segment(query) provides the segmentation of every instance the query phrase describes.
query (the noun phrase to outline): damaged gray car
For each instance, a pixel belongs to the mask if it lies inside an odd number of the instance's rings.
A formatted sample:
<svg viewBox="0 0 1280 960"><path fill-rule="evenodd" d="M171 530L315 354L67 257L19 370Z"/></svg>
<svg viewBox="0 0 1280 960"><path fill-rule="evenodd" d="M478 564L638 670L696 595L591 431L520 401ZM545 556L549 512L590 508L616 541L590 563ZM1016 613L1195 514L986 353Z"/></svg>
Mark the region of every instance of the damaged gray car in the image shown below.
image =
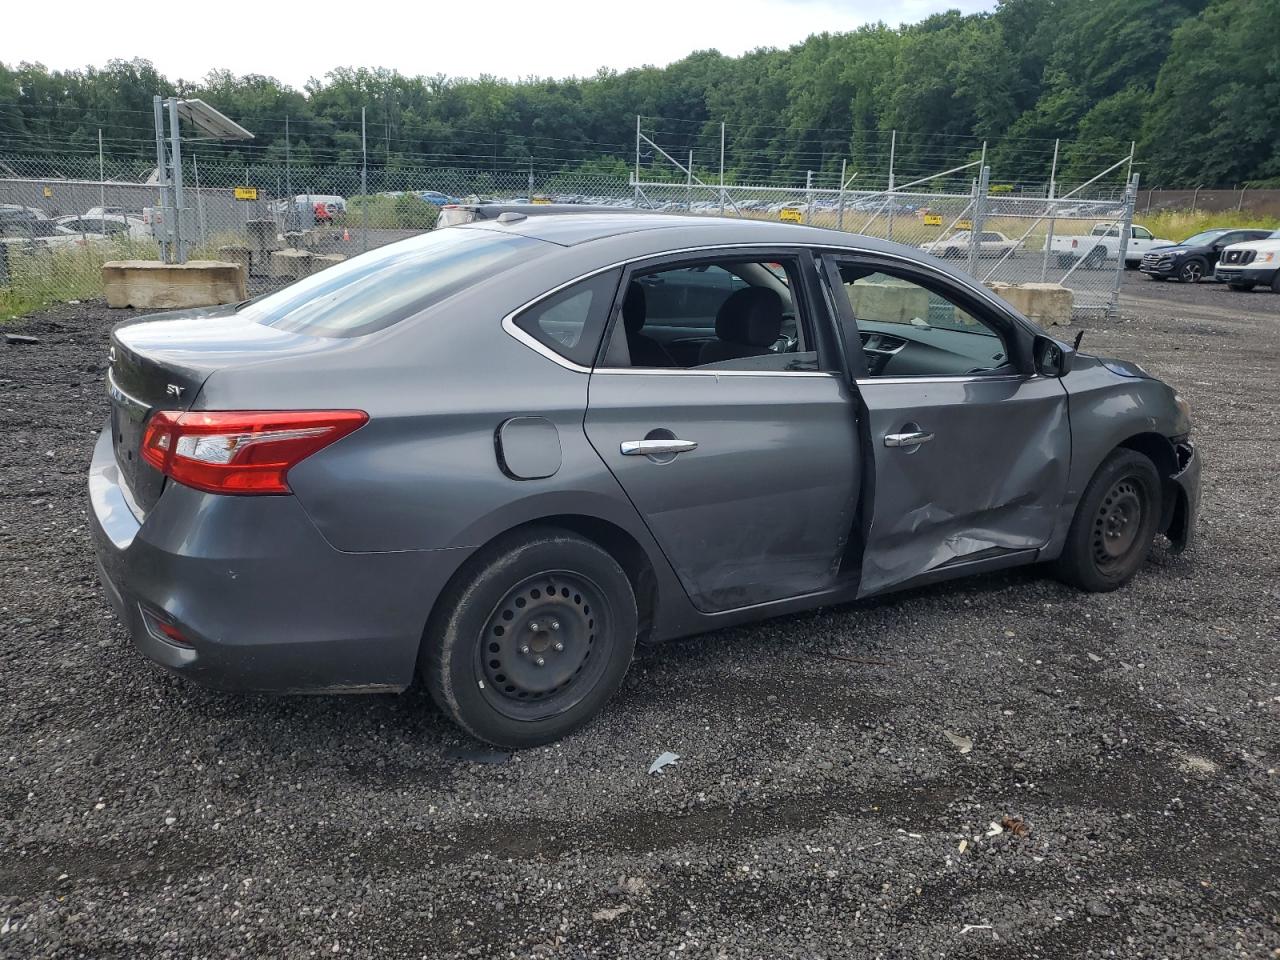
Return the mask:
<svg viewBox="0 0 1280 960"><path fill-rule="evenodd" d="M1042 331L980 285L925 253L875 239L787 224L632 213L528 216L511 212L377 249L245 305L143 319L114 331L108 372L113 414L95 449L89 485L100 569L109 597L142 653L180 675L228 689L315 692L403 690L420 677L442 709L474 737L512 748L553 741L590 720L619 687L637 645L980 572L1037 562L1086 591L1114 590L1135 575L1157 536L1185 547L1195 527L1200 473L1185 402L1135 364L1085 355Z"/></svg>

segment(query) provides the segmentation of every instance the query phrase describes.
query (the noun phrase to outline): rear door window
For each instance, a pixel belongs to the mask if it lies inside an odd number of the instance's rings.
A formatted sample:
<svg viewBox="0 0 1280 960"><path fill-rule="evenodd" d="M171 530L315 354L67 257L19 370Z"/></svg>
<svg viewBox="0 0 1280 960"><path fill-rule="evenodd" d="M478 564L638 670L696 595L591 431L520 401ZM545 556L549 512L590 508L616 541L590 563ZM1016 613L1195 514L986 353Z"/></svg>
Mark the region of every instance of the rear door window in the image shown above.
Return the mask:
<svg viewBox="0 0 1280 960"><path fill-rule="evenodd" d="M268 326L323 337L353 337L383 329L508 268L541 255L550 245L529 237L487 230L461 228L429 232L373 251L327 269L243 307L242 316Z"/></svg>

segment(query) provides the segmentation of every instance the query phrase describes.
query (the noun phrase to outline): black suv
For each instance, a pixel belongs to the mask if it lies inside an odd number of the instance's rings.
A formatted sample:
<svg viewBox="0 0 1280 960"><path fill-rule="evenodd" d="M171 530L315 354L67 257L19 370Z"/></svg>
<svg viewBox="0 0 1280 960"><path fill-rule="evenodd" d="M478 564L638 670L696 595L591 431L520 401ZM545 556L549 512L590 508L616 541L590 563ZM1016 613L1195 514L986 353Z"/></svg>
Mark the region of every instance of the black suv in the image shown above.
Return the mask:
<svg viewBox="0 0 1280 960"><path fill-rule="evenodd" d="M1154 280L1176 279L1183 282L1196 283L1207 276L1211 278L1222 250L1231 245L1251 240L1264 239L1272 233L1264 229L1214 228L1196 234L1174 246L1159 247L1146 253L1141 261L1140 270Z"/></svg>

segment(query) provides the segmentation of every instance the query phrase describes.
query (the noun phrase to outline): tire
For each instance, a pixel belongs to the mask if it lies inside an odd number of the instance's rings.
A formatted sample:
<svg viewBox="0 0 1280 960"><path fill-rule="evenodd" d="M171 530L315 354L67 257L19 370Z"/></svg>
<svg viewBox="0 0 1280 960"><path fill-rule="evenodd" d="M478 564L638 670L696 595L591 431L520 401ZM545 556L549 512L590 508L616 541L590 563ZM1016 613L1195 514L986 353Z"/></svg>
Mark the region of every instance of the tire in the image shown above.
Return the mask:
<svg viewBox="0 0 1280 960"><path fill-rule="evenodd" d="M1255 284L1251 282L1242 282L1238 283L1234 282L1229 282L1228 285L1230 289L1241 292L1247 292L1253 290Z"/></svg>
<svg viewBox="0 0 1280 960"><path fill-rule="evenodd" d="M1101 269L1106 258L1106 253L1099 248L1090 253L1087 257L1084 266L1085 269Z"/></svg>
<svg viewBox="0 0 1280 960"><path fill-rule="evenodd" d="M1072 256L1065 254L1059 254L1057 260L1058 267L1064 269L1070 268L1072 266L1074 259Z"/></svg>
<svg viewBox="0 0 1280 960"><path fill-rule="evenodd" d="M1161 514L1161 480L1153 462L1142 453L1119 447L1108 455L1089 482L1077 507L1062 554L1055 562L1055 574L1063 581L1090 592L1105 592L1115 590L1129 581L1141 566L1149 552Z"/></svg>
<svg viewBox="0 0 1280 960"><path fill-rule="evenodd" d="M422 676L436 704L468 734L496 746L513 749L536 746L560 739L590 721L620 687L635 650L638 611L630 580L615 559L597 544L558 528L535 528L494 544L473 559L441 598L428 626L421 663Z"/></svg>
<svg viewBox="0 0 1280 960"><path fill-rule="evenodd" d="M1178 273L1178 278L1181 282L1194 284L1198 283L1204 278L1207 268L1207 263L1201 258L1191 258L1180 267Z"/></svg>
<svg viewBox="0 0 1280 960"><path fill-rule="evenodd" d="M1274 293L1280 293L1280 269L1273 276L1270 286L1271 291Z"/></svg>

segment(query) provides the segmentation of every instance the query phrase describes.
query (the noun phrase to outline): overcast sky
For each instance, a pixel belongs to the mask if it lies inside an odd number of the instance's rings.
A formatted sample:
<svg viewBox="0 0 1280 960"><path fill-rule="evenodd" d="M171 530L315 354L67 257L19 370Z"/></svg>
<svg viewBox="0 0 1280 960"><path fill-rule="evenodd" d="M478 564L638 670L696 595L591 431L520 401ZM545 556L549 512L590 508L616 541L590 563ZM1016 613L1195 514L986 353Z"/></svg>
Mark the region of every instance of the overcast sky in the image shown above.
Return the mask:
<svg viewBox="0 0 1280 960"><path fill-rule="evenodd" d="M731 56L762 46L787 47L813 33L851 30L867 22L910 23L947 8L971 12L994 8L995 0L648 0L638 3L601 2L575 3L564 0L463 0L412 3L261 0L257 3L151 3L126 9L96 0L64 0L54 5L6 0L0 20L0 62L38 61L55 70L101 64L112 58L147 57L170 79L200 80L211 68L270 75L297 87L337 66L390 67L408 75L476 76L483 73L505 77L590 75L602 66L619 70L646 64L665 65L697 49L714 48Z"/></svg>

